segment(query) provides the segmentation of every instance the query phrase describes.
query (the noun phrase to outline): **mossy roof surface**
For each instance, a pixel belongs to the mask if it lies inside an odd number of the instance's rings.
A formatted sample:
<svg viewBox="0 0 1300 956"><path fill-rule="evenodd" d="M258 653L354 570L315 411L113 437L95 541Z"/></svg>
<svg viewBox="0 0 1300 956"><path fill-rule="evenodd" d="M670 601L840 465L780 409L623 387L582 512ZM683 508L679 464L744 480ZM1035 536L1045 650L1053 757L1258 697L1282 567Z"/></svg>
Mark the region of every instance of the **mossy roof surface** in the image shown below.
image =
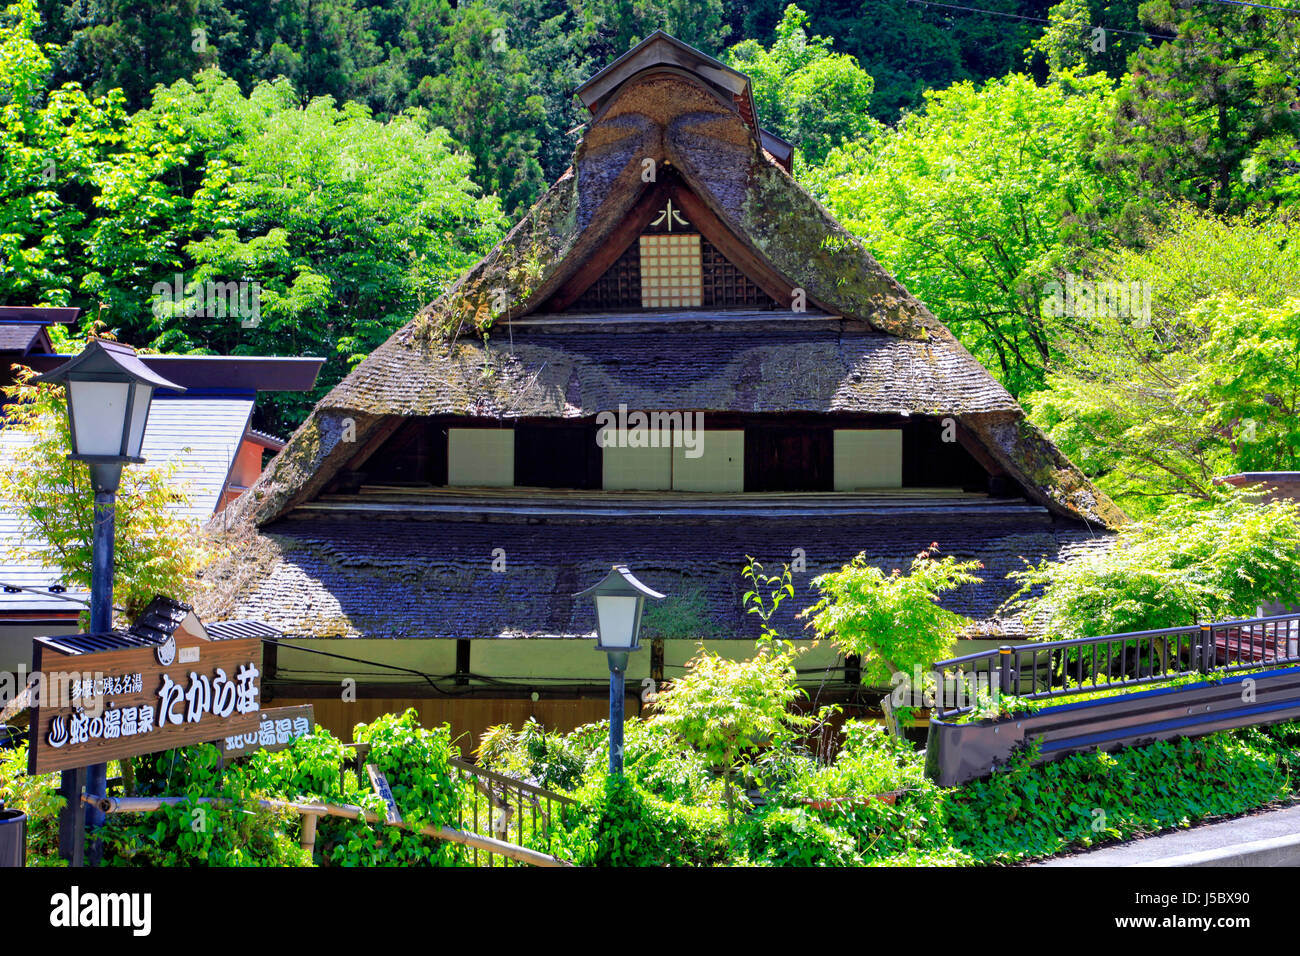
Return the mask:
<svg viewBox="0 0 1300 956"><path fill-rule="evenodd" d="M889 413L906 410L959 417L1036 501L1061 515L1113 528L1126 519L1041 433L1025 424L1019 406L937 318L884 270L860 243L758 146L741 117L684 77L659 74L629 81L587 130L572 166L488 255L374 352L325 397L233 513L264 525L316 494L390 418L436 412L507 418L518 415L570 417L625 404L739 411L846 410ZM671 165L728 231L818 307L841 318L845 328L830 335L737 327L694 333L667 324L658 336L526 333L501 324L536 311L605 243L645 189L645 160Z"/></svg>

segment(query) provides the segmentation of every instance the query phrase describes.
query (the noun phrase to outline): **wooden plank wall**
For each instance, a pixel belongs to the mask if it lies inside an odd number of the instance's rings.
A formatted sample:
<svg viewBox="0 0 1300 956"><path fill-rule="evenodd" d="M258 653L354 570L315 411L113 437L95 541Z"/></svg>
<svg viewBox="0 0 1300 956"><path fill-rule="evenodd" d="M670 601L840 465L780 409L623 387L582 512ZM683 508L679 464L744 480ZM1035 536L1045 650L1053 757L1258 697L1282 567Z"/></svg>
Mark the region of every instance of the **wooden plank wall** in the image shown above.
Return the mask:
<svg viewBox="0 0 1300 956"><path fill-rule="evenodd" d="M608 700L597 697L578 699L551 699L535 701L503 698L453 699L362 698L350 703L335 699L299 699L276 696L274 703L276 707L312 704L316 724L327 728L343 742L352 742L354 725L369 722L386 713L400 713L411 707L417 709L422 725L431 726L449 722L453 740L457 741L463 755L471 755L481 735L490 726L510 722L517 730L531 715L549 729L566 732L582 725L606 719L608 715ZM630 717L641 713L641 702L638 696L628 695L625 701L625 714Z"/></svg>

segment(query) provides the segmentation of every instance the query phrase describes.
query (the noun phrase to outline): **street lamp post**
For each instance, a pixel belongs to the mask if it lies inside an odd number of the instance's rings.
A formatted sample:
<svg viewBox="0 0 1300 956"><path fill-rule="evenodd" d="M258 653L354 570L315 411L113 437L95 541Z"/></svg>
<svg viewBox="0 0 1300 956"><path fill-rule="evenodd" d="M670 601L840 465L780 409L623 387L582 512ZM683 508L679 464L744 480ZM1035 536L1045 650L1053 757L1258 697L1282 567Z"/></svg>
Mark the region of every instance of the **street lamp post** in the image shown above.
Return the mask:
<svg viewBox="0 0 1300 956"><path fill-rule="evenodd" d="M596 650L606 652L610 674L609 707L609 770L611 774L621 774L623 766L624 682L629 653L640 649L639 630L645 598L662 599L665 595L646 587L623 565L615 565L606 577L595 585L578 593L575 597L592 596L596 607L598 632Z"/></svg>
<svg viewBox="0 0 1300 956"><path fill-rule="evenodd" d="M94 497L90 615L90 633L104 633L112 631L115 502L123 465L145 461L139 454L155 389L186 390L149 370L130 347L114 342L93 339L79 355L35 381L65 386L72 451L70 459L88 463ZM61 789L68 801L60 826L61 853L79 866L84 850L84 827L97 828L103 824L103 815L94 804L87 804L84 815L77 813L83 786L91 798L106 795L106 765L98 764L82 770L63 772ZM100 850L98 842L92 845L91 862L97 864Z"/></svg>

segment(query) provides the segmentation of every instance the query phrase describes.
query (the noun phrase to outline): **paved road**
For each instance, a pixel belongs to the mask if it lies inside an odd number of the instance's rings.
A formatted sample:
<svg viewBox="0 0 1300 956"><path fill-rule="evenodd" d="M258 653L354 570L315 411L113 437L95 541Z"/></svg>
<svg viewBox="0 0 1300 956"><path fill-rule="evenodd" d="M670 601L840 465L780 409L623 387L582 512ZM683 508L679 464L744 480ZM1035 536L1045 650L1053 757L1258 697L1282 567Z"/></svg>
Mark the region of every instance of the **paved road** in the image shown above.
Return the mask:
<svg viewBox="0 0 1300 956"><path fill-rule="evenodd" d="M1037 865L1051 867L1208 866L1300 866L1300 806L1294 806L1170 833L1054 859Z"/></svg>

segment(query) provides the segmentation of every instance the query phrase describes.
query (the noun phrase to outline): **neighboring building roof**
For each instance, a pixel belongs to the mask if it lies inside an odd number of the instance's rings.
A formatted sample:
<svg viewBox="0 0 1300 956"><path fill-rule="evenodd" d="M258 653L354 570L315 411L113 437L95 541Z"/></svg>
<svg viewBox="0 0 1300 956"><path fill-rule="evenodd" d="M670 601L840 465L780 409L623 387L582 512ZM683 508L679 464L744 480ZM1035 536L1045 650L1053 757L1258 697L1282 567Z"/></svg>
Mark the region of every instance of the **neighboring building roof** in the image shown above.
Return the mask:
<svg viewBox="0 0 1300 956"><path fill-rule="evenodd" d="M183 485L190 499L186 505L175 507L178 513L191 520L202 522L212 516L226 486L233 460L250 422L254 402L252 398L170 397L160 395L152 402L141 455L154 465L176 460L179 466L172 481ZM30 535L23 535L17 513L9 507L0 507L0 582L47 591L50 585L65 584L62 571L46 567L35 560L15 560L5 557L11 547L29 550L37 545ZM81 606L41 593L21 592L0 594L0 607L6 612L55 611L79 610ZM31 441L30 434L0 427L0 458L7 457ZM64 596L86 600L87 592L69 590Z"/></svg>
<svg viewBox="0 0 1300 956"><path fill-rule="evenodd" d="M41 325L56 324L69 324L75 321L82 310L76 307L16 306L0 306L0 322L23 322Z"/></svg>
<svg viewBox="0 0 1300 956"><path fill-rule="evenodd" d="M284 447L286 443L284 439L277 437L250 427L246 436L247 440L257 444L264 448L274 451L278 451Z"/></svg>
<svg viewBox="0 0 1300 956"><path fill-rule="evenodd" d="M1259 490L1264 492L1270 500L1275 499L1290 498L1300 501L1300 472L1290 471L1272 471L1268 472L1249 472L1217 477L1216 482L1242 487L1256 486Z"/></svg>
<svg viewBox="0 0 1300 956"><path fill-rule="evenodd" d="M243 557L205 574L215 584L206 616L254 617L281 629L287 637L394 638L576 638L590 636L595 626L590 602L572 597L607 573L612 562L624 563L649 586L672 596L698 589L713 632L693 636L755 638L758 621L741 603L748 586L740 571L750 555L773 573L792 560L792 548L804 549L808 570L796 576L797 598L782 605L780 626L789 637L806 636L793 615L816 601L809 583L816 574L836 569L864 550L871 562L885 568L908 568L913 557L937 541L943 553L982 561L982 584L966 586L944 597L942 605L975 620L968 637L1025 637L1023 622L998 610L1019 587L1005 576L1030 562L1056 558L1113 540L1077 523L1056 520L1042 507L968 494L926 503L864 496L857 514L815 509L782 517L721 508L713 517L677 516L612 517L471 515L389 513L349 509L300 511L263 529L267 549L254 576L228 588L245 570ZM505 572L493 572L494 549L504 548ZM961 521L948 510L961 508Z"/></svg>
<svg viewBox="0 0 1300 956"><path fill-rule="evenodd" d="M15 510L0 501L0 579L4 584L34 589L0 593L0 606L7 612L80 612L85 606L65 599L88 600L88 592L80 589L61 592L62 599L49 591L50 586L66 587L62 572L47 567L35 560L10 558L8 554L11 547L22 549L32 547L32 536L23 533L19 516ZM0 428L0 459L9 457L18 449L31 444L33 438L30 434L9 428Z"/></svg>
<svg viewBox="0 0 1300 956"><path fill-rule="evenodd" d="M173 480L184 485L191 503L180 511L187 518L202 522L214 513L228 482L230 471L250 424L254 403L252 398L179 398L160 396L152 403L141 454L153 465L175 461L179 465Z"/></svg>
<svg viewBox="0 0 1300 956"><path fill-rule="evenodd" d="M229 391L307 391L315 386L316 379L325 359L313 357L215 356L199 355L160 355L142 354L137 357L151 371L190 390ZM40 354L25 356L22 362L38 372L47 372L68 361L72 356L64 355Z"/></svg>
<svg viewBox="0 0 1300 956"><path fill-rule="evenodd" d="M43 326L38 324L18 323L0 323L0 352L14 352L24 355L40 340L44 339L47 345L49 340L45 335Z"/></svg>

